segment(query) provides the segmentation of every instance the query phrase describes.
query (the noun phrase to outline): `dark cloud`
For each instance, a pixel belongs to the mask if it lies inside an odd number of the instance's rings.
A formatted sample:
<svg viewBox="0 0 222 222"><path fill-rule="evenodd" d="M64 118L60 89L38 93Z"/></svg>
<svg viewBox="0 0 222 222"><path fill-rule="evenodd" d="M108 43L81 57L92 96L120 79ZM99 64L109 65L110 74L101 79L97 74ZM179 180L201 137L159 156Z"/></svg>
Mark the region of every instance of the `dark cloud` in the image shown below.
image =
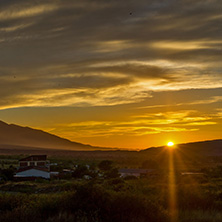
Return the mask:
<svg viewBox="0 0 222 222"><path fill-rule="evenodd" d="M111 73L122 74L128 76L133 75L131 76L147 79L159 79L157 78L169 79L173 80L173 79L170 74L170 70L162 68L162 67L148 65L142 64L123 64L119 65L115 65L105 66L93 68L90 69L89 72L98 73Z"/></svg>
<svg viewBox="0 0 222 222"><path fill-rule="evenodd" d="M213 82L216 82L215 88L221 86L221 41L222 32L220 26L222 21L221 12L222 2L218 0L200 1L183 0L178 2L174 0L162 1L146 0L136 1L103 1L99 0L93 1L88 0L76 1L67 0L45 1L41 0L31 1L24 0L20 1L0 1L0 66L1 88L0 93L3 99L14 101L16 97L20 102L26 94L41 101L41 97L36 96L47 91L58 90L59 99L66 97L61 95L61 90L80 89L85 89L85 92L68 92L69 97L79 98L80 94L94 94L90 90L101 90L101 101L118 100L117 92L121 92L129 90L128 94L144 98L144 93L150 89L155 90L172 89L172 85L176 88L206 88L201 82L210 81L209 87L212 88ZM115 94L112 98L102 97L105 89L110 89ZM127 92L122 94L119 98L122 103L125 95L128 102ZM188 76L192 76L194 84L189 80ZM19 106L17 102L15 106Z"/></svg>

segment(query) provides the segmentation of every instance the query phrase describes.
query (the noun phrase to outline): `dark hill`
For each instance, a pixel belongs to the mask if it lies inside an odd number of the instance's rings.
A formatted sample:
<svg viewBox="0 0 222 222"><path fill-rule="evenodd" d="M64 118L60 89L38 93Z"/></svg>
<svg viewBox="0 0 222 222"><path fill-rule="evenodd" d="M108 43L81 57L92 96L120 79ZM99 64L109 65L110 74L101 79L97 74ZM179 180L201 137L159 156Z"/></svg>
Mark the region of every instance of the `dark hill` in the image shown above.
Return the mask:
<svg viewBox="0 0 222 222"><path fill-rule="evenodd" d="M202 156L222 156L222 140L221 139L215 140L196 142L180 144L176 145L176 149L175 150L186 153L191 153ZM152 154L157 154L163 151L163 149L165 149L167 148L163 146L161 147L155 147L149 148L141 151L139 152L144 152Z"/></svg>
<svg viewBox="0 0 222 222"><path fill-rule="evenodd" d="M166 169L173 163L175 169L179 170L188 171L193 171L204 168L204 167L215 166L222 163L222 140L213 140L211 141L207 141L197 142L182 144L175 145L175 149L170 148L165 146L161 147L153 148L149 148L140 152L142 156L144 156L157 162L160 168Z"/></svg>
<svg viewBox="0 0 222 222"><path fill-rule="evenodd" d="M49 133L47 133L41 130L38 130L27 127L23 127L16 125L12 124L8 124L4 122L0 121L0 146L3 145L11 145L18 146L35 147L50 148L59 149L80 150L92 150L105 149L101 147L95 147L88 145L86 145L68 140Z"/></svg>

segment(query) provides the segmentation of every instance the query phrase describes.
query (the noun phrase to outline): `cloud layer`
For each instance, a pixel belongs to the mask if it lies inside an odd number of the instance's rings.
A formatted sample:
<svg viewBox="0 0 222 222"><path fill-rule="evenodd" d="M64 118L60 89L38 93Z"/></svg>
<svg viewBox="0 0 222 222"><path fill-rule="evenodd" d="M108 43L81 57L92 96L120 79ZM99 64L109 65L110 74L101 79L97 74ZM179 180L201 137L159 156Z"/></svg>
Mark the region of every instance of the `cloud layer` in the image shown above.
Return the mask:
<svg viewBox="0 0 222 222"><path fill-rule="evenodd" d="M175 105L175 101L171 101L172 104L184 110L184 106L192 106L190 110L196 110L201 118L205 110L199 107L205 104L221 104L222 72L221 62L222 54L222 33L221 29L222 17L222 2L218 0L195 1L187 0L176 1L172 0L162 1L158 0L122 1L80 0L64 0L10 1L2 0L0 4L0 109L28 107L88 107L132 105L134 111L133 115L137 115L138 110L149 109L156 106L162 108L171 104L157 103L158 94L196 89L210 91L216 89L213 96L207 93L194 101L187 95L188 101L180 101ZM124 130L137 134L162 132L154 120L144 125L142 120L136 120L130 117L131 122ZM212 125L219 122L208 116L205 120L197 121L196 117L191 121L184 122L178 130L193 130L199 125ZM108 123L101 121L100 127L104 132L108 126L117 134L123 123ZM176 126L171 126L162 127L162 130L174 130ZM171 119L166 112L166 121ZM146 103L151 100L153 104ZM172 96L177 100L178 96ZM130 127L136 130L131 131ZM221 108L217 106L215 110Z"/></svg>
<svg viewBox="0 0 222 222"><path fill-rule="evenodd" d="M61 104L66 106L85 105L111 105L138 101L149 95L149 90L174 90L192 88L207 88L222 87L221 68L221 30L220 26L222 18L221 13L222 1L197 1L193 2L186 0L179 1L142 1L137 2L131 1L111 1L107 2L101 1L58 1L37 1L33 2L27 1L1 1L0 21L0 31L1 35L0 44L0 63L1 93L2 99L0 104L1 108L25 106L57 106Z"/></svg>

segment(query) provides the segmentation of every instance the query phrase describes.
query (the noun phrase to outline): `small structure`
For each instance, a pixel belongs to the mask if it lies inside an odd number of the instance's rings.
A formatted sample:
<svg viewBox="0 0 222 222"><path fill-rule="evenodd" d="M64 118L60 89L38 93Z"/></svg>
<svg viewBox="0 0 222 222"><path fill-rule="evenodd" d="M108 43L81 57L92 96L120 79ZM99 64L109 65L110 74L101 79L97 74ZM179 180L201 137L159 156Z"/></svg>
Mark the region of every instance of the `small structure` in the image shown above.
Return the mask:
<svg viewBox="0 0 222 222"><path fill-rule="evenodd" d="M30 166L34 167L34 166L38 167L42 167L49 168L49 161L47 161L47 155L34 155L27 157L19 160L19 168L27 167Z"/></svg>
<svg viewBox="0 0 222 222"><path fill-rule="evenodd" d="M153 174L155 170L151 169L119 169L119 171L120 177L133 176L138 177L147 176Z"/></svg>
<svg viewBox="0 0 222 222"><path fill-rule="evenodd" d="M58 179L59 177L59 172L55 171L51 171L50 174L50 178Z"/></svg>
<svg viewBox="0 0 222 222"><path fill-rule="evenodd" d="M33 155L19 160L19 167L14 178L17 180L33 180L37 178L51 179L50 178L50 168L49 161L47 161L47 156L45 155Z"/></svg>

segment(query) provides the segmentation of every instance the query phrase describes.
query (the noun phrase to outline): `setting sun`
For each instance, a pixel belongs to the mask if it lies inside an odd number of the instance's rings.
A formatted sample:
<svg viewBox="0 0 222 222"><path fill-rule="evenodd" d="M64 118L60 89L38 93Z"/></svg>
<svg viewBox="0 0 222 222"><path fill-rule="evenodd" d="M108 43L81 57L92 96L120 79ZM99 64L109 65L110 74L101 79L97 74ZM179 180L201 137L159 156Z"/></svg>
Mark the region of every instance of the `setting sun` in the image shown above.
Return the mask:
<svg viewBox="0 0 222 222"><path fill-rule="evenodd" d="M174 146L174 143L171 141L167 143L167 146L171 147Z"/></svg>

